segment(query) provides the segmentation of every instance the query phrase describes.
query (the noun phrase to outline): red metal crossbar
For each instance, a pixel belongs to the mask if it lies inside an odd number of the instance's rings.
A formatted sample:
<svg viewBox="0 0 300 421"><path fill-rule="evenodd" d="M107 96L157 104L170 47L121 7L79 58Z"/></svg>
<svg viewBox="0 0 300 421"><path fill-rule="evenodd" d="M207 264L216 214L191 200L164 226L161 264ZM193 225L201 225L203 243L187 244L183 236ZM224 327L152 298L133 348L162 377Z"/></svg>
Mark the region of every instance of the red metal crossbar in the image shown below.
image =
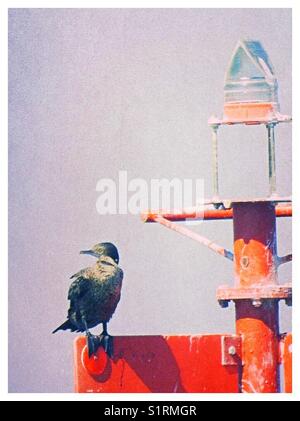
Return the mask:
<svg viewBox="0 0 300 421"><path fill-rule="evenodd" d="M141 216L144 222L156 222L155 218L159 215L168 220L171 221L177 222L189 220L205 220L232 219L233 215L233 211L232 208L228 209L208 209L202 210L196 207L189 209L185 211L177 211L172 212L164 211L152 211L144 212ZM276 207L276 217L292 217L292 206L288 205L284 206L280 205Z"/></svg>

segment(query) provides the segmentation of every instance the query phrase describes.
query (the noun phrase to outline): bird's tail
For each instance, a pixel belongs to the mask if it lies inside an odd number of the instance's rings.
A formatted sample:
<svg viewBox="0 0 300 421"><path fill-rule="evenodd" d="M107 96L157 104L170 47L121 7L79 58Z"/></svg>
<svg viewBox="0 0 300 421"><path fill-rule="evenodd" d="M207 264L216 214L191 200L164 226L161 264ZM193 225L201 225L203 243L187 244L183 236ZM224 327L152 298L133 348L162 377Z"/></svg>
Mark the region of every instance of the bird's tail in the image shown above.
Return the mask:
<svg viewBox="0 0 300 421"><path fill-rule="evenodd" d="M60 330L67 330L69 329L73 331L74 329L74 327L68 319L67 321L66 321L52 332L53 334Z"/></svg>

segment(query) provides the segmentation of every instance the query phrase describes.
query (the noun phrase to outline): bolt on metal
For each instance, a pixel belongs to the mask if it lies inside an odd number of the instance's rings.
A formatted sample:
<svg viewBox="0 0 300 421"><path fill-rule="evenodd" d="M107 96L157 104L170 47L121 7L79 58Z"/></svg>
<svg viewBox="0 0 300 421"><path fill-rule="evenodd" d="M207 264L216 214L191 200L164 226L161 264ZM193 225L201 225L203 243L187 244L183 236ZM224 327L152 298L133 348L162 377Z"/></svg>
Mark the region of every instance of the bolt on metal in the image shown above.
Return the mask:
<svg viewBox="0 0 300 421"><path fill-rule="evenodd" d="M262 305L262 301L258 299L254 299L256 300L252 300L252 305L257 308L261 307Z"/></svg>
<svg viewBox="0 0 300 421"><path fill-rule="evenodd" d="M235 345L234 347L233 345L229 347L228 350L229 355L233 356L236 355L236 350Z"/></svg>

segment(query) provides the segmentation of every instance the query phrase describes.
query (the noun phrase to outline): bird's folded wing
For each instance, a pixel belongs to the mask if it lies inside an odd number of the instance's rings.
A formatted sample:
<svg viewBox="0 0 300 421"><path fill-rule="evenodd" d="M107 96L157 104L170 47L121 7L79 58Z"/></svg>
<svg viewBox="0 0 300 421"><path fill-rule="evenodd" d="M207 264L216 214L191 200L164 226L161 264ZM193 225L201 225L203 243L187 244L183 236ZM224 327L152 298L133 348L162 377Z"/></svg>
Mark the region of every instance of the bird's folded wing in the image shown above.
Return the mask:
<svg viewBox="0 0 300 421"><path fill-rule="evenodd" d="M69 289L68 295L68 299L72 301L77 300L78 300L84 296L89 290L91 286L91 281L81 276L80 276L72 283Z"/></svg>

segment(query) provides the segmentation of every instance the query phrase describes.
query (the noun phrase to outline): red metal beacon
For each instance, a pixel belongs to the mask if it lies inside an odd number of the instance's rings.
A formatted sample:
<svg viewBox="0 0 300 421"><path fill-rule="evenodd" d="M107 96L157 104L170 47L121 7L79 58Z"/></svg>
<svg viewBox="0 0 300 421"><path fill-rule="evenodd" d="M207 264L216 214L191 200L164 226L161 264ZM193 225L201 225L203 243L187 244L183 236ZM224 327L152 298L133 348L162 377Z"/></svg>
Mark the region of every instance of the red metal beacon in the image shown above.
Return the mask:
<svg viewBox="0 0 300 421"><path fill-rule="evenodd" d="M276 217L281 209L289 210L290 197L278 197L276 190L275 143L275 128L279 123L290 122L290 117L279 113L278 95L277 94L278 86L271 63L266 52L259 41L246 40L238 42L226 75L224 113L222 121L211 117L209 121L213 135L214 163L214 196L218 199L217 131L221 125L243 124L250 125L265 124L267 131L269 171L269 196L262 199L240 200L232 200L234 244L234 287L222 286L217 290L217 300L225 308L230 300L234 301L236 309L236 333L242 338L243 358L243 367L241 372L240 387L242 392L278 392L280 387L279 370L279 363L281 356L281 349L291 352L291 346L282 348L281 344L291 340L290 335L279 336L278 301L284 299L287 305L292 305L292 284L279 285L277 272L278 266L291 260L293 255L279 257L277 253ZM285 392L291 391L290 368L285 367ZM282 359L286 361L286 354Z"/></svg>
<svg viewBox="0 0 300 421"><path fill-rule="evenodd" d="M282 284L278 282L278 266L292 260L291 254L279 258L277 251L276 217L292 217L291 197L278 197L276 189L275 146L275 129L278 124L291 121L291 117L280 114L277 94L278 86L274 71L267 54L259 41L247 40L238 43L231 60L225 79L225 96L223 119L210 118L209 123L212 130L213 198L205 202L204 206L178 212L156 211L145 212L142 216L143 222L156 222L183 235L187 236L233 262L233 281L231 285L221 285L217 291L217 300L224 309L233 301L236 309L236 334L177 336L131 336L115 338L115 350L113 359L109 359L103 351L99 350L97 355L89 359L87 355L84 338L79 338L75 343L75 383L77 392L210 392L219 393L240 392L249 393L292 392L292 348L291 333L279 334L279 301L283 299L288 306L292 305L292 287L290 283ZM222 126L229 126L234 124L247 125L265 125L267 130L269 187L269 197L248 199L221 199L219 193L218 170L218 129ZM234 243L232 252L176 222L193 219L215 220L232 218Z"/></svg>

